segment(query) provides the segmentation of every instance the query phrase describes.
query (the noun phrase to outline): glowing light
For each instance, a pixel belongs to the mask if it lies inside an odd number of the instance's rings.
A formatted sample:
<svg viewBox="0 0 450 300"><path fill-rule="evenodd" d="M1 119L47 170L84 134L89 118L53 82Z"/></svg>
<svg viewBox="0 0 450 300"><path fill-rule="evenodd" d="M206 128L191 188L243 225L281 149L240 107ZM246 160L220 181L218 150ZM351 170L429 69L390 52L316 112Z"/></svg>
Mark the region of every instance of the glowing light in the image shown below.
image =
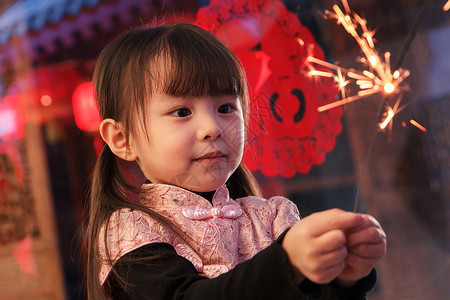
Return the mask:
<svg viewBox="0 0 450 300"><path fill-rule="evenodd" d="M391 54L387 51L381 58L376 50L373 38L375 31L371 31L367 26L367 21L354 12L351 11L347 0L341 0L344 10L344 12L337 4L333 5L333 11L324 11L324 17L337 20L337 24L342 26L356 41L364 55L359 61L368 68L362 70L346 69L334 64L326 62L313 56L310 48L310 56L306 59L304 67L306 72L309 76L326 77L332 77L330 71L333 75L333 77L341 93L342 99L319 107L317 111L321 112L367 97L374 94L383 92L387 94L399 93L408 87L402 83L410 74L408 70L399 69L392 72L390 64L390 58ZM359 90L356 90L353 95L347 95L345 90L351 83L355 84ZM321 71L316 70L317 66L329 68L330 72Z"/></svg>
<svg viewBox="0 0 450 300"><path fill-rule="evenodd" d="M344 88L348 83L345 81L340 81L339 84L340 89Z"/></svg>
<svg viewBox="0 0 450 300"><path fill-rule="evenodd" d="M427 129L417 122L415 120L411 119L410 122L413 125L422 131L425 132L427 131Z"/></svg>
<svg viewBox="0 0 450 300"><path fill-rule="evenodd" d="M32 239L31 235L27 235L26 237L13 248L12 256L18 263L20 267L25 273L36 276L38 275L36 265L32 244Z"/></svg>
<svg viewBox="0 0 450 300"><path fill-rule="evenodd" d="M394 116L395 115L393 110L390 107L389 110L388 110L386 119L379 125L380 127L380 129L385 129L386 127L391 121Z"/></svg>
<svg viewBox="0 0 450 300"><path fill-rule="evenodd" d="M396 115L409 105L404 105L400 107L399 107L403 96L399 96L399 97L396 101L395 105L392 108L388 106L386 112L384 113L385 119L379 125L380 129L383 130L389 125L392 130L392 124L394 116ZM410 123L422 131L426 133L427 129L416 121L412 119L411 118ZM402 121L401 125L405 128L406 127L406 123Z"/></svg>
<svg viewBox="0 0 450 300"><path fill-rule="evenodd" d="M398 71L395 71L393 74L393 78L395 79L399 78L400 74Z"/></svg>
<svg viewBox="0 0 450 300"><path fill-rule="evenodd" d="M331 72L326 72L315 70L311 70L308 74L308 75L313 76L330 77L334 77L334 74L330 73Z"/></svg>
<svg viewBox="0 0 450 300"><path fill-rule="evenodd" d="M370 57L369 58L370 64L375 67L378 63L378 58L376 56L372 56Z"/></svg>
<svg viewBox="0 0 450 300"><path fill-rule="evenodd" d="M348 13L350 12L350 8L348 4L347 0L342 0L343 5L346 12Z"/></svg>
<svg viewBox="0 0 450 300"><path fill-rule="evenodd" d="M6 95L0 99L0 140L17 140L23 138L24 134L24 128L25 120L21 109L20 102L20 96L16 95Z"/></svg>
<svg viewBox="0 0 450 300"><path fill-rule="evenodd" d="M391 94L393 91L394 93L395 87L392 83L387 83L384 85L384 89L386 93Z"/></svg>
<svg viewBox="0 0 450 300"><path fill-rule="evenodd" d="M0 138L4 138L2 137L8 135L15 133L17 129L18 125L17 116L15 111L11 109L3 109L5 110L0 110L0 118L2 121L0 124Z"/></svg>
<svg viewBox="0 0 450 300"><path fill-rule="evenodd" d="M444 11L448 11L450 8L450 0L444 5L443 9Z"/></svg>
<svg viewBox="0 0 450 300"><path fill-rule="evenodd" d="M52 103L52 98L48 95L43 95L40 100L41 104L44 106L50 106Z"/></svg>
<svg viewBox="0 0 450 300"><path fill-rule="evenodd" d="M101 120L94 93L93 83L91 81L80 84L75 90L72 96L72 102L75 122L78 127L82 130L91 132L95 132L98 130Z"/></svg>

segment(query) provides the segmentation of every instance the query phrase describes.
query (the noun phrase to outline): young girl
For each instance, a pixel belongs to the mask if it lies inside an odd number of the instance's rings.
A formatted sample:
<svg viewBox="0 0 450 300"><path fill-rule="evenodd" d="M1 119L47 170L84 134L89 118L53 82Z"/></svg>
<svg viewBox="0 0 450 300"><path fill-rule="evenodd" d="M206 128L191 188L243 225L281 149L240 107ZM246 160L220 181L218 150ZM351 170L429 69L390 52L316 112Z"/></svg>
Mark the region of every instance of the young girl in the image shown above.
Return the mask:
<svg viewBox="0 0 450 300"><path fill-rule="evenodd" d="M376 281L373 267L385 254L385 235L379 224L370 216L341 211L336 209L313 214L300 221L297 209L293 203L281 196L262 200L254 179L241 163L243 153L245 121L247 115L248 97L244 70L236 57L211 34L193 25L180 23L145 29L135 29L114 40L100 55L94 74L94 80L102 120L100 133L106 144L98 160L93 179L89 220L88 293L90 299L255 299L362 299ZM120 160L136 162L149 182L138 188L129 184L121 172Z"/></svg>

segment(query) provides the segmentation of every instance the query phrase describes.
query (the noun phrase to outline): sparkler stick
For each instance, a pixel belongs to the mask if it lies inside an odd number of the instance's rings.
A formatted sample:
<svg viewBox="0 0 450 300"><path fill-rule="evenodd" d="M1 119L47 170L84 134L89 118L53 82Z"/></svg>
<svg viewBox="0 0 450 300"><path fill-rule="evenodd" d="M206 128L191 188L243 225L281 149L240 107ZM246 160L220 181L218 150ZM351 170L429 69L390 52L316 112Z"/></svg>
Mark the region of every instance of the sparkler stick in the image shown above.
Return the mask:
<svg viewBox="0 0 450 300"><path fill-rule="evenodd" d="M416 21L408 35L408 36L404 45L400 53L400 55L395 66L395 69L399 67L402 64L405 57L411 46L412 41L413 41L417 34L424 21L425 17L430 11L432 7L433 1L434 0L426 0L422 9Z"/></svg>

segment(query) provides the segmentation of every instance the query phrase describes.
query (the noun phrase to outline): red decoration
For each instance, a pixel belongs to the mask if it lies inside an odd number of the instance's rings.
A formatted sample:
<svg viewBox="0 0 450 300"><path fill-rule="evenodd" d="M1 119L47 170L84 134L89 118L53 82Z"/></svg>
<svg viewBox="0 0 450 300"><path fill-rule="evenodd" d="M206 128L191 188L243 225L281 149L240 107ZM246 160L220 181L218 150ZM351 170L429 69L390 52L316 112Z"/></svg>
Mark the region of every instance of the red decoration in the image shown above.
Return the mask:
<svg viewBox="0 0 450 300"><path fill-rule="evenodd" d="M22 110L20 104L20 97L17 95L8 95L0 99L0 142L8 140L22 139L24 136L24 126L25 122Z"/></svg>
<svg viewBox="0 0 450 300"><path fill-rule="evenodd" d="M291 178L296 172L307 173L315 165L321 164L325 158L325 154L334 148L336 136L342 131L341 121L342 107L319 113L316 108L335 100L338 94L337 88L332 79L319 79L315 81L301 71L308 54L324 60L324 54L308 29L304 27L293 13L287 10L283 3L277 0L211 0L209 6L199 9L195 24L213 33L238 56L246 69L251 97L247 147L244 154L244 161L251 170L259 169L267 176L281 175Z"/></svg>
<svg viewBox="0 0 450 300"><path fill-rule="evenodd" d="M22 107L27 120L27 122L43 124L52 119L66 120L72 122L71 118L72 113L71 96L76 86L84 81L84 77L80 74L78 65L72 61L35 68L26 73L15 81L13 85L7 90L11 93L20 94Z"/></svg>
<svg viewBox="0 0 450 300"><path fill-rule="evenodd" d="M27 235L22 241L15 246L13 250L12 255L15 259L19 265L22 271L26 273L34 276L38 275L36 264L32 248L32 239L31 235Z"/></svg>
<svg viewBox="0 0 450 300"><path fill-rule="evenodd" d="M93 82L86 82L79 85L75 90L72 97L73 111L76 124L80 129L85 131L94 132L98 130L101 120L97 105L94 94Z"/></svg>

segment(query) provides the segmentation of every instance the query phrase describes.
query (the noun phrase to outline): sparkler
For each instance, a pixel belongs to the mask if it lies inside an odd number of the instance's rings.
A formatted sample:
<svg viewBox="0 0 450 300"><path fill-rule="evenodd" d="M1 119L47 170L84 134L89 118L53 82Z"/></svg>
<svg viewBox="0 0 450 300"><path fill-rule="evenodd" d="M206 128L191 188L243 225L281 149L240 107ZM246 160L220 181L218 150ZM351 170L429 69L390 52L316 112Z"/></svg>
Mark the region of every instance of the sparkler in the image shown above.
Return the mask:
<svg viewBox="0 0 450 300"><path fill-rule="evenodd" d="M380 129L385 129L388 124L392 124L391 121L393 118L395 114L394 110L392 108L388 108L387 113L386 112L387 116L386 119L381 123L379 125Z"/></svg>
<svg viewBox="0 0 450 300"><path fill-rule="evenodd" d="M390 62L391 53L386 52L382 59L375 48L375 43L373 37L375 32L368 29L366 20L350 10L347 0L341 0L344 11L337 5L333 5L333 11L325 11L324 17L337 20L337 24L342 26L356 41L364 55L360 60L367 68L361 71L346 69L334 64L324 61L313 56L313 49L307 49L309 54L303 67L309 76L316 78L324 77L333 78L341 94L342 99L317 108L321 112L379 93L384 94L378 110L380 115L388 95L400 94L393 108L387 105L383 121L378 124L382 131L387 127L392 128L394 116L406 106L399 108L402 97L402 92L409 87L403 82L411 73L407 70L403 70L400 66L432 3L432 0L425 0L423 8L408 36L392 73ZM354 211L357 211L362 179L375 142L376 132L371 141L359 182L354 203ZM359 89L356 94L347 96L346 88L352 81ZM410 123L425 132L427 129L411 118ZM450 0L448 1L443 10L450 10ZM300 45L304 45L303 41L299 40Z"/></svg>
<svg viewBox="0 0 450 300"><path fill-rule="evenodd" d="M383 130L389 125L391 130L392 128L392 124L394 116L396 115L404 109L407 105L403 105L402 107L399 107L401 100L401 95L397 100L395 104L392 108L389 106L386 107L386 112L382 115L386 118L380 123L379 122L379 127L382 131ZM422 131L425 132L427 131L425 127L420 124L416 121L412 119L410 119L410 123Z"/></svg>
<svg viewBox="0 0 450 300"><path fill-rule="evenodd" d="M392 131L393 119L396 114L403 110L406 106L406 105L399 107L402 97L402 95L400 95L397 100L394 106L392 107L388 106L386 107L386 111L383 115L385 118L379 125L380 130L385 130L389 125L389 133L393 132ZM391 134L389 134L389 142L391 139Z"/></svg>
<svg viewBox="0 0 450 300"><path fill-rule="evenodd" d="M410 75L410 71L399 68L392 73L390 65L390 52L385 53L382 59L376 50L373 37L375 32L368 29L366 20L350 10L347 0L342 0L344 11L337 5L333 5L333 12L329 11L325 11L325 17L329 18L336 19L338 24L342 25L347 32L355 39L365 57L361 58L360 61L369 68L359 71L352 69L346 69L314 57L310 54L306 61L305 67L309 76L332 77L340 89L342 99L319 107L317 111L321 112L379 93L389 94L398 93L407 88L406 84L402 87L401 83ZM359 88L358 92L354 95L346 96L346 87L350 82L354 82ZM325 67L334 71L319 71L314 66L320 66Z"/></svg>
<svg viewBox="0 0 450 300"><path fill-rule="evenodd" d="M383 60L380 56L375 48L375 43L373 38L375 31L369 30L366 20L351 10L347 0L341 0L344 11L337 5L333 5L333 11L325 11L325 17L335 19L356 41L364 55L360 61L369 68L360 71L353 69L347 69L317 58L312 55L312 49L309 49L309 54L306 60L305 68L309 76L333 78L341 94L341 100L335 101L331 103L318 107L317 111L321 112L365 98L374 94L381 93L388 95L396 93L400 93L408 88L407 84L402 84L406 78L410 75L410 71L399 68L392 72L390 59L391 55L389 52L384 53ZM387 123L380 129L384 129L391 121L398 111L389 107L386 113L386 118L380 125ZM353 81L359 89L356 94L347 96L346 87ZM415 121L410 123L422 130L423 126ZM327 71L319 70L314 66L321 66L333 71ZM302 46L304 43L300 38L298 41ZM450 0L446 5L450 7ZM398 109L398 100L396 106Z"/></svg>

